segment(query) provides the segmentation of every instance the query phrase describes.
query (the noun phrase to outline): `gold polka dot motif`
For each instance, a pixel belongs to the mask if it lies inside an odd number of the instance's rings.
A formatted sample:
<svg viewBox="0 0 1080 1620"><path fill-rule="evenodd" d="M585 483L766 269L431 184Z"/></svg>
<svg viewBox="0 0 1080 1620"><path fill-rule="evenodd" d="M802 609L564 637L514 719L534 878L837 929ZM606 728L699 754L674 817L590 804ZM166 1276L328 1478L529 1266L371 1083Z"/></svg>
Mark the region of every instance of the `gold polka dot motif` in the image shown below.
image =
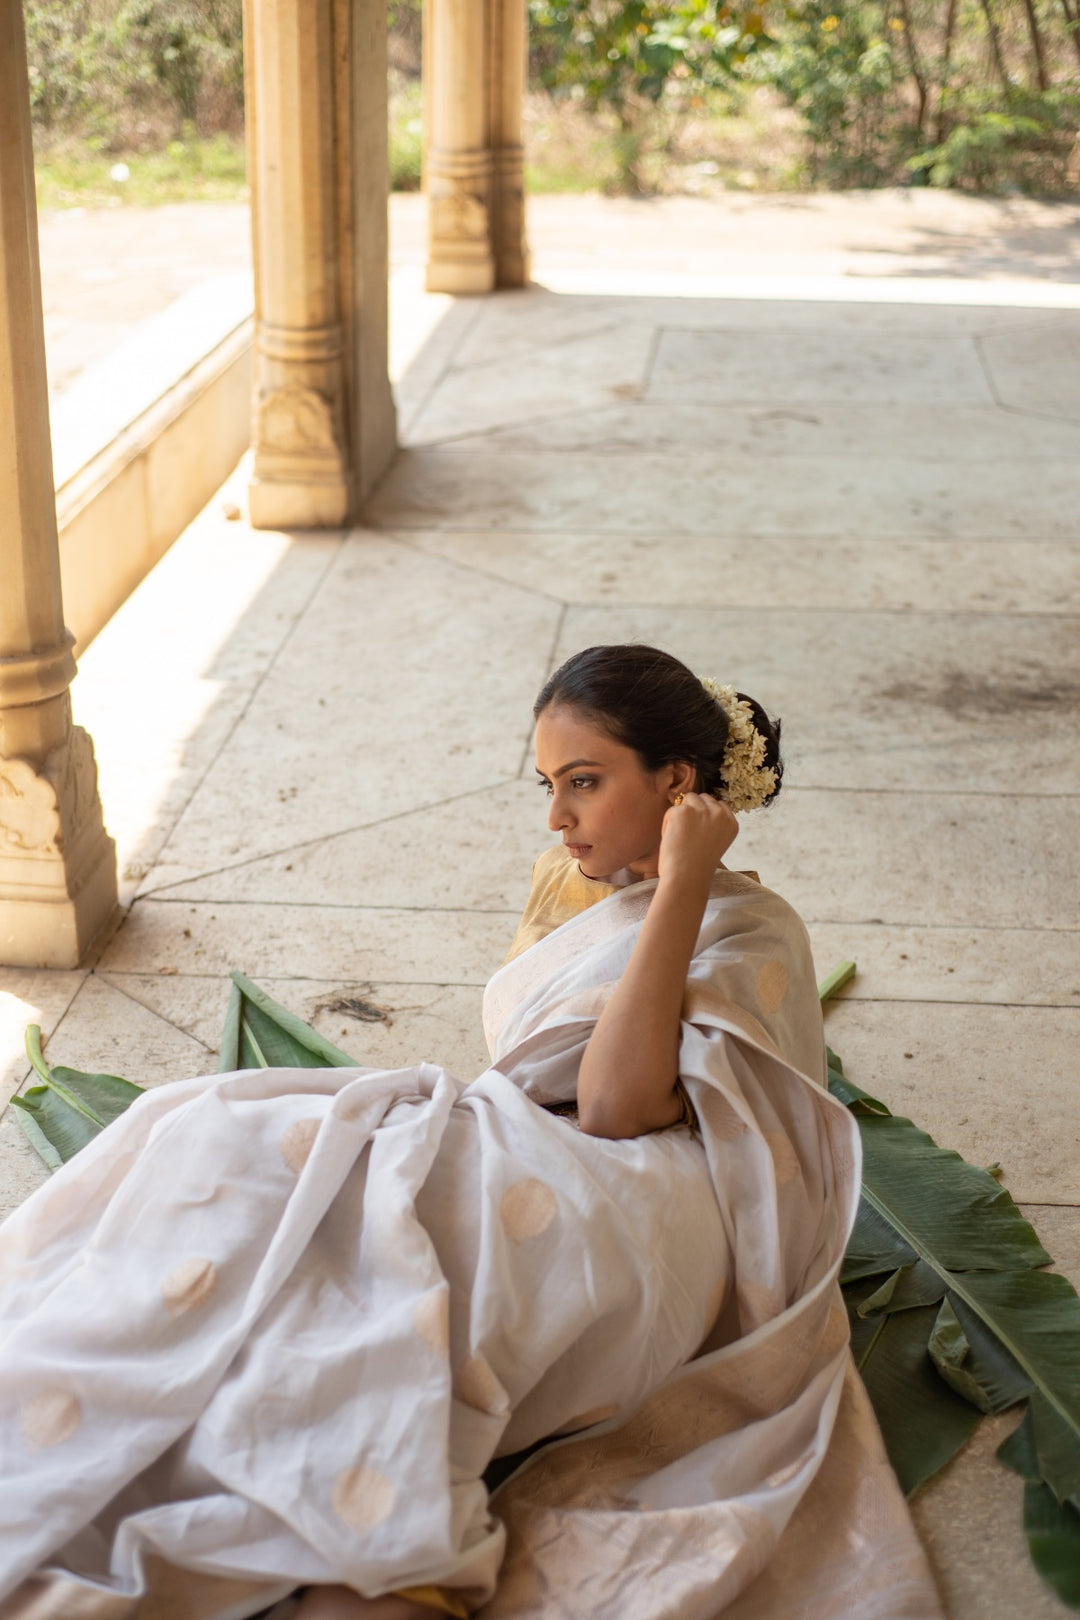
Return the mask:
<svg viewBox="0 0 1080 1620"><path fill-rule="evenodd" d="M770 959L759 969L756 979L756 995L760 1009L766 1015L775 1014L781 1007L786 997L788 988L788 972L781 962Z"/></svg>
<svg viewBox="0 0 1080 1620"><path fill-rule="evenodd" d="M491 1416L503 1416L509 1408L509 1398L486 1359L481 1354L469 1354L459 1365L454 1378L454 1393L457 1399L476 1410Z"/></svg>
<svg viewBox="0 0 1080 1620"><path fill-rule="evenodd" d="M441 1358L448 1357L450 1340L449 1323L449 1295L445 1288L440 1287L431 1290L417 1302L413 1315L414 1332Z"/></svg>
<svg viewBox="0 0 1080 1620"><path fill-rule="evenodd" d="M547 1184L536 1178L526 1178L514 1184L504 1193L500 1206L500 1217L505 1230L512 1241L519 1244L540 1235L547 1230L555 1219L558 1207L555 1194Z"/></svg>
<svg viewBox="0 0 1080 1620"><path fill-rule="evenodd" d="M357 1534L364 1534L384 1523L393 1510L396 1494L393 1484L385 1475L374 1469L363 1465L358 1465L343 1471L336 1479L332 1493L332 1506L339 1519Z"/></svg>
<svg viewBox="0 0 1080 1620"><path fill-rule="evenodd" d="M78 1398L69 1390L59 1387L42 1390L28 1401L22 1411L20 1425L24 1441L31 1450L45 1449L61 1444L74 1434L82 1421L82 1409Z"/></svg>
<svg viewBox="0 0 1080 1620"><path fill-rule="evenodd" d="M764 1132L764 1138L773 1158L776 1181L780 1186L789 1183L800 1174L800 1163L797 1152L786 1134L781 1131Z"/></svg>
<svg viewBox="0 0 1080 1620"><path fill-rule="evenodd" d="M216 1291L219 1280L218 1268L209 1260L201 1257L193 1257L176 1266L168 1275L162 1285L162 1297L169 1316L176 1318L205 1304Z"/></svg>
<svg viewBox="0 0 1080 1620"><path fill-rule="evenodd" d="M280 1144L281 1156L287 1168L297 1176L301 1173L311 1152L320 1128L321 1121L317 1118L304 1118L291 1123L283 1134Z"/></svg>

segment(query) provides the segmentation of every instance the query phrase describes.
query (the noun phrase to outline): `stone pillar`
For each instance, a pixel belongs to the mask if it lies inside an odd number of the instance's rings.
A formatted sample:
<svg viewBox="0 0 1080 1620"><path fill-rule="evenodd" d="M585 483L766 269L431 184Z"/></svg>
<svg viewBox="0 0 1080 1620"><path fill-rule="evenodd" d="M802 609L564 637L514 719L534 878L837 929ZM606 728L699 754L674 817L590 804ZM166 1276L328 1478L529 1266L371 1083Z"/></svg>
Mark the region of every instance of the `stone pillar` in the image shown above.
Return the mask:
<svg viewBox="0 0 1080 1620"><path fill-rule="evenodd" d="M336 66L336 166L338 205L338 270L346 365L346 417L356 503L361 504L389 464L396 449L396 414L388 373L388 201L389 177L387 79L387 8L384 0L334 0L334 55Z"/></svg>
<svg viewBox="0 0 1080 1620"><path fill-rule="evenodd" d="M524 287L529 282L529 262L525 230L522 117L527 70L527 23L526 0L487 0L488 22L488 131L492 162L490 232L497 287Z"/></svg>
<svg viewBox="0 0 1080 1620"><path fill-rule="evenodd" d="M74 967L117 911L116 849L103 827L91 739L71 722L69 686L75 671L71 636L63 624L40 281L35 188L24 32L20 0L0 0L0 962L15 966Z"/></svg>
<svg viewBox="0 0 1080 1620"><path fill-rule="evenodd" d="M426 0L424 18L426 173L429 250L426 284L429 291L457 294L486 293L495 285L495 264L491 235L492 156L489 141L488 69L488 29L486 0Z"/></svg>
<svg viewBox="0 0 1080 1620"><path fill-rule="evenodd" d="M255 278L254 478L250 487L250 516L255 527L337 527L355 510L387 465L395 448L394 408L387 372L387 82L385 5L378 0L244 0L248 140Z"/></svg>
<svg viewBox="0 0 1080 1620"><path fill-rule="evenodd" d="M244 0L246 100L255 282L254 476L250 488L250 519L256 527L335 527L343 522L353 503L345 425L345 364L337 255L332 0Z"/></svg>

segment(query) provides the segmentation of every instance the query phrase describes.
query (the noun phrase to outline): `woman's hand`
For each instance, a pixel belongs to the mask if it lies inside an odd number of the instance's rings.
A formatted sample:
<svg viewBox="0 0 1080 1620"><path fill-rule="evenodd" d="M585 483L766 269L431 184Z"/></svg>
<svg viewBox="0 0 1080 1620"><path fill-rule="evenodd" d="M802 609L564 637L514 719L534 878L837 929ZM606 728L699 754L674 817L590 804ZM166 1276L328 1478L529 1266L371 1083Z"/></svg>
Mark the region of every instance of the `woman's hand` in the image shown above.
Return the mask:
<svg viewBox="0 0 1080 1620"><path fill-rule="evenodd" d="M727 805L711 796L692 792L686 794L681 803L671 806L663 819L658 862L658 876L663 885L679 882L710 885L714 872L738 833L738 823L734 813Z"/></svg>

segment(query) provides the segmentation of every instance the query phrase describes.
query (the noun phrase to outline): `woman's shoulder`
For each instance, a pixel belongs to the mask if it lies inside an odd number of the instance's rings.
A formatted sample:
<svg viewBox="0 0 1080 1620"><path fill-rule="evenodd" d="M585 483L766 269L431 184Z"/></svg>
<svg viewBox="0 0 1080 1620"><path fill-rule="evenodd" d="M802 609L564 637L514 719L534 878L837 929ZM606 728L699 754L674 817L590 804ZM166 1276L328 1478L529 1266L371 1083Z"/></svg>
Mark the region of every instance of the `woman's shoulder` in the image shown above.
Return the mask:
<svg viewBox="0 0 1080 1620"><path fill-rule="evenodd" d="M577 863L561 843L544 850L534 863L529 897L507 960L515 957L563 924L616 891L616 886L584 878Z"/></svg>
<svg viewBox="0 0 1080 1620"><path fill-rule="evenodd" d="M753 932L770 934L800 952L808 947L808 936L804 922L792 903L778 892L760 881L756 873L740 872L719 868L709 894L716 933L727 936Z"/></svg>

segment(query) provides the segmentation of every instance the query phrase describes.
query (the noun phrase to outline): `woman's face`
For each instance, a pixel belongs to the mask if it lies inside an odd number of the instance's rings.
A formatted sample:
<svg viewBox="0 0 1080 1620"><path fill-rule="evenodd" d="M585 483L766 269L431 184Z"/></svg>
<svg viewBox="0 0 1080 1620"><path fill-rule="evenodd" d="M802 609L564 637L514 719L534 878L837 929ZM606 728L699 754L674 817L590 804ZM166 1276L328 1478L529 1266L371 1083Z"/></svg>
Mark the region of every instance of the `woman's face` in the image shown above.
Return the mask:
<svg viewBox="0 0 1080 1620"><path fill-rule="evenodd" d="M601 878L627 867L640 878L656 876L662 822L676 792L693 787L694 772L685 764L666 765L656 772L646 771L636 750L616 741L593 722L570 709L551 705L542 712L537 722L535 740L536 770L552 801L547 825L562 835L563 843L587 877Z"/></svg>

